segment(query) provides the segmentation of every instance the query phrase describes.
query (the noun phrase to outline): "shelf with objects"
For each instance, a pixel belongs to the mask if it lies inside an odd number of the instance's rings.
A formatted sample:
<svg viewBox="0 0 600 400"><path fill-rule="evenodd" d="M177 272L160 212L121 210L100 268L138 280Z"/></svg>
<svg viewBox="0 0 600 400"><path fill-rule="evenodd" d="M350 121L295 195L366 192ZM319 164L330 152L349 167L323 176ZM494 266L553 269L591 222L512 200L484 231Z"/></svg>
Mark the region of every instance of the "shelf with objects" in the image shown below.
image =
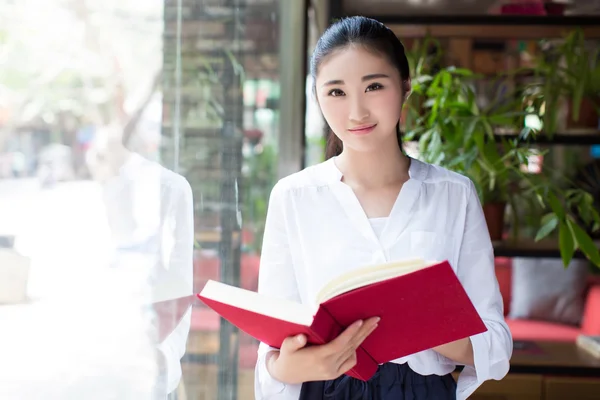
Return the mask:
<svg viewBox="0 0 600 400"><path fill-rule="evenodd" d="M597 177L584 188L577 181L584 170L597 161L600 142L600 27L592 17L533 17L495 16L450 18L445 16L403 17L386 16L380 18L402 39L410 61L413 91L403 111L404 138L415 156L470 176L477 187L497 254L524 257L559 257L567 264L574 256L587 258L600 267L600 255L595 241L599 228Z"/></svg>

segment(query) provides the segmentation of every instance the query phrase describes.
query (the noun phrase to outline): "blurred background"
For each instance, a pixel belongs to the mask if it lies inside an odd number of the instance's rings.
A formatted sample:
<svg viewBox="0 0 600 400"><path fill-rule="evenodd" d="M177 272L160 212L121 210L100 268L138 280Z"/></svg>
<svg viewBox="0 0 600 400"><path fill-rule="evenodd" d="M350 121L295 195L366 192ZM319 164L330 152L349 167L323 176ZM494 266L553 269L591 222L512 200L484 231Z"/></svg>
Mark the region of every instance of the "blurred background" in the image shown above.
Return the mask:
<svg viewBox="0 0 600 400"><path fill-rule="evenodd" d="M270 190L279 178L323 160L327 132L311 92L308 60L318 37L333 19L356 14L371 16L387 24L406 45L414 77L449 73L456 85L443 88L449 94L468 85L481 112L488 112L493 129L469 113L459 134L418 118L428 114L427 102L444 101L434 87L418 84L404 115L407 153L445 166L470 149L487 160L509 154L500 164L465 164L456 169L474 179L490 215L500 208L496 253L501 284L514 285L513 265L553 259L561 281L562 262L583 264L585 284L579 284L570 315L509 315L512 294L504 293L507 318L515 318L514 334L525 340L575 341L580 333L600 335L600 327L581 322L589 306L589 288L600 284L594 271L600 256L571 228L573 253L558 238L563 214L542 201L532 205L530 199L545 198L541 188L553 187L591 240L597 239L593 222L598 203L600 142L599 1L435 0L0 0L0 341L11 357L0 356L0 374L15 381L2 399L72 398L151 399L154 385L131 392L130 383L163 376L171 399L252 399L257 342L187 296L200 291L209 278L256 290L263 228ZM156 359L157 322L168 325L170 347ZM493 151L465 138L489 135L505 147ZM470 71L468 82L452 74L451 65ZM77 380L82 381L80 391L60 392ZM139 374L127 372L115 376L133 365L142 365ZM164 308L147 311L141 306L160 302ZM561 286L556 291L569 294L572 286ZM600 299L595 302L593 314L600 314ZM169 372L160 369L164 355ZM545 240L533 243L541 230ZM89 364L85 380L80 367ZM577 196L568 190L586 189Z"/></svg>

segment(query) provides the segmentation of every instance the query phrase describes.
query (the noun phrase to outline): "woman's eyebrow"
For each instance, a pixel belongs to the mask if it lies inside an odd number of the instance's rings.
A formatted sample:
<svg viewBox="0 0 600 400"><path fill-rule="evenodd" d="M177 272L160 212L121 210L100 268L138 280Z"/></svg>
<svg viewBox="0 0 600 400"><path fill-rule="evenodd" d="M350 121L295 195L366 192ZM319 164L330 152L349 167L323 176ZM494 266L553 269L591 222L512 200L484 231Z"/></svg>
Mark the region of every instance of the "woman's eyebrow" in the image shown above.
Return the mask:
<svg viewBox="0 0 600 400"><path fill-rule="evenodd" d="M385 74L381 73L377 73L375 74L371 74L363 76L361 80L364 82L365 81L381 78L389 78L389 76ZM321 86L325 86L338 85L344 84L344 80L331 80L326 82Z"/></svg>
<svg viewBox="0 0 600 400"><path fill-rule="evenodd" d="M377 74L372 74L363 76L362 79L363 83L365 81L382 78L389 78L389 76L385 74L381 73L375 73Z"/></svg>

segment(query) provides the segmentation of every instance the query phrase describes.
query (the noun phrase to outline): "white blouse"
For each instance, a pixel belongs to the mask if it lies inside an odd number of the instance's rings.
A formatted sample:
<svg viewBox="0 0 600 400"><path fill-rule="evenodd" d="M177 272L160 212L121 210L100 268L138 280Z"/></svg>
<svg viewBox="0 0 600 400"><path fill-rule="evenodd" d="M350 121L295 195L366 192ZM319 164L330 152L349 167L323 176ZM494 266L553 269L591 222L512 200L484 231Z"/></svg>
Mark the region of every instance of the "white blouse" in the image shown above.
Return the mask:
<svg viewBox="0 0 600 400"><path fill-rule="evenodd" d="M462 175L413 159L409 171L409 181L405 181L388 218L369 220L351 188L342 181L342 173L336 166L334 158L279 180L272 191L266 223L259 278L259 293L311 304L322 285L339 274L361 266L414 257L449 261L489 331L471 337L474 354L474 367L464 366L457 383L457 399L467 399L485 380L500 380L507 374L512 350L512 337L503 317L503 304L494 270L493 249L480 203L472 181ZM255 399L295 400L299 398L301 385L287 385L272 378L265 366L265 354L272 348L261 342L255 374ZM412 370L422 375L436 374L444 375L453 371L458 364L431 349L392 361L398 363L407 363Z"/></svg>

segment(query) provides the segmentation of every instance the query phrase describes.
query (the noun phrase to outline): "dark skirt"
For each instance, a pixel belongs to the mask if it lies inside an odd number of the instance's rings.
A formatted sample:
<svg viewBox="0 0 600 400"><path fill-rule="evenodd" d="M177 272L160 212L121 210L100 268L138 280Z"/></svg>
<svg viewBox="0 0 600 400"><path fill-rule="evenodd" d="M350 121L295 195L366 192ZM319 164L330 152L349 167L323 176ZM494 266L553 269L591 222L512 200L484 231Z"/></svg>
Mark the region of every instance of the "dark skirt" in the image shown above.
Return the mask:
<svg viewBox="0 0 600 400"><path fill-rule="evenodd" d="M300 400L426 400L456 400L456 384L451 374L443 376L433 375L423 376L411 370L407 364L387 363L380 365L376 373L370 380L366 382L344 375L334 380L328 381L305 382L302 386Z"/></svg>

